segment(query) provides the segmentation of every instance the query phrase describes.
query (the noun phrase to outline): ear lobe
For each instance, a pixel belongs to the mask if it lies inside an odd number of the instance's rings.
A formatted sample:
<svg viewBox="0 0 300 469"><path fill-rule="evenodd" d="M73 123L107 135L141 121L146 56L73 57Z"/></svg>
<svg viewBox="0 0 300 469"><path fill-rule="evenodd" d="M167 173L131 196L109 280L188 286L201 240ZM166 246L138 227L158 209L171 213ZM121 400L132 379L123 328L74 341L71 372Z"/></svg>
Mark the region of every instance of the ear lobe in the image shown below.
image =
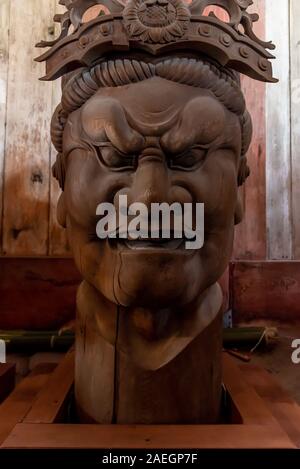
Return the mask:
<svg viewBox="0 0 300 469"><path fill-rule="evenodd" d="M244 209L240 194L238 194L236 206L234 214L234 221L235 225L239 224L243 219L244 213Z"/></svg>
<svg viewBox="0 0 300 469"><path fill-rule="evenodd" d="M247 159L245 155L244 155L242 156L241 156L239 164L238 179L238 186L240 186L244 184L246 180L249 176L250 175L250 171L249 167L247 163Z"/></svg>
<svg viewBox="0 0 300 469"><path fill-rule="evenodd" d="M57 218L60 225L64 228L66 228L66 223L67 213L65 199L65 195L63 192L58 199L57 208Z"/></svg>
<svg viewBox="0 0 300 469"><path fill-rule="evenodd" d="M242 155L239 162L238 178L237 179L238 187L241 187L249 176L250 175L250 171L249 167L247 163L247 159L245 155ZM235 225L239 224L243 219L244 213L244 208L240 193L238 193L236 206L235 210L234 219Z"/></svg>

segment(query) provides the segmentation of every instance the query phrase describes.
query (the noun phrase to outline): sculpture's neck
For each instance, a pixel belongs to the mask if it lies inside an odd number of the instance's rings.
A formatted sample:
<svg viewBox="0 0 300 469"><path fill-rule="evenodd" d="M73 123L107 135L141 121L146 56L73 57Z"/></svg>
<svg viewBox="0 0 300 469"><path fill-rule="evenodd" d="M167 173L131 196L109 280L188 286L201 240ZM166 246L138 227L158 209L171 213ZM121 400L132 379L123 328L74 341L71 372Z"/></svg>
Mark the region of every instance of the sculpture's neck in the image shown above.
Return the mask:
<svg viewBox="0 0 300 469"><path fill-rule="evenodd" d="M222 303L222 295L220 287L217 283L205 290L199 298L197 303L181 309L170 309L166 308L158 310L135 307L127 308L113 304L91 285L84 281L80 286L77 297L78 319L79 324L89 324L99 331L99 335L106 341L116 347L138 366L144 369L154 370L160 368L169 362L185 349L187 345L212 323L220 311Z"/></svg>
<svg viewBox="0 0 300 469"><path fill-rule="evenodd" d="M75 397L79 419L83 422L134 424L183 424L216 423L219 418L221 399L221 380L222 320L220 310L222 298L219 285L214 285L205 291L199 300L197 307L180 311L169 310L155 311L136 308L127 308L119 307L108 301L84 281L79 289L77 301L78 307L76 344Z"/></svg>

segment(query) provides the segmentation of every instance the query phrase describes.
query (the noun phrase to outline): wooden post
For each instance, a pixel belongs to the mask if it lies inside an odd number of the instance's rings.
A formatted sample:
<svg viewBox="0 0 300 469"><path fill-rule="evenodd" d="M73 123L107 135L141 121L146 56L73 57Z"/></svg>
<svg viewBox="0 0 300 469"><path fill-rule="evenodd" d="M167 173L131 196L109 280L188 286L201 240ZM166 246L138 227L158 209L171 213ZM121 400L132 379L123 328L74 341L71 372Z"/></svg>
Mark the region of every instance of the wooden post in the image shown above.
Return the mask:
<svg viewBox="0 0 300 469"><path fill-rule="evenodd" d="M126 308L119 308L114 305L109 306L103 302L97 306L91 299L90 287L86 285L80 288L78 298L75 379L75 393L79 417L82 422L88 422L132 424L177 424L216 423L220 417L221 389L222 315L218 315L207 328L194 338L172 336L166 341L162 340L152 343L142 343L136 335L130 344L127 339L134 334L127 320L130 313ZM200 314L209 314L209 306L203 301ZM216 301L217 295L213 299L213 307L220 308L220 302ZM159 366L164 357L166 362ZM101 335L101 329L107 337ZM112 320L109 324L106 317Z"/></svg>

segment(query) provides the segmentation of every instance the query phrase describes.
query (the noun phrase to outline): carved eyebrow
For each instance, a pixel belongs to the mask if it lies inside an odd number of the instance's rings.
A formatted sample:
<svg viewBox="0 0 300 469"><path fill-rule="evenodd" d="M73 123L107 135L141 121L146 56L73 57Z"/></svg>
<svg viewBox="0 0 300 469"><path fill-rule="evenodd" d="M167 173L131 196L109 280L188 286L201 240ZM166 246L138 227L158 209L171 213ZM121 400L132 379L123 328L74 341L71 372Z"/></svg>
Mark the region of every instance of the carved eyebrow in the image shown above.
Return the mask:
<svg viewBox="0 0 300 469"><path fill-rule="evenodd" d="M196 144L201 144L206 145L210 144L218 138L224 132L226 120L224 107L210 97L197 97L187 103L182 112L177 124L163 135L161 139L161 143L164 148L172 153L181 153L188 148ZM203 116L205 113L205 120Z"/></svg>
<svg viewBox="0 0 300 469"><path fill-rule="evenodd" d="M102 142L97 142L97 147L102 148L110 148L115 151L122 156L127 157L130 153L130 155L134 153L133 151L129 152L123 151L116 147L116 145L114 145L112 141L107 140Z"/></svg>
<svg viewBox="0 0 300 469"><path fill-rule="evenodd" d="M121 153L135 153L141 150L144 145L144 137L135 130L131 128L126 118L125 111L119 102L115 99L110 97L96 96L83 107L81 113L81 118L82 126L85 132L92 141L98 143L104 143L110 141Z"/></svg>

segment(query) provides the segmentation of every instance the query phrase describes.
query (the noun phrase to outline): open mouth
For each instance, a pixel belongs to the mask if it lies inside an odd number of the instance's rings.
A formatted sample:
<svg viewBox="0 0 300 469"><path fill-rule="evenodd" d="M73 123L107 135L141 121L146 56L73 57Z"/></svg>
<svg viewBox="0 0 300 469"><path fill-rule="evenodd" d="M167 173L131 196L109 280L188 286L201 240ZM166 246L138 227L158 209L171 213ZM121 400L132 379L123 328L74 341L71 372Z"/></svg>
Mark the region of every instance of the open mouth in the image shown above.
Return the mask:
<svg viewBox="0 0 300 469"><path fill-rule="evenodd" d="M174 251L178 250L185 251L187 249L187 243L191 243L196 241L196 237L195 232L189 231L187 230L189 236L184 235L187 233L170 231L167 236L161 230L153 235L149 236L145 234L137 239L133 239L128 232L124 232L118 229L110 234L106 238L111 248L122 250L127 249L133 251L154 251L152 250L161 251ZM97 237L95 233L89 234L89 239L91 243L102 242L105 240Z"/></svg>
<svg viewBox="0 0 300 469"><path fill-rule="evenodd" d="M124 233L118 230L112 234L114 235L106 238L111 248L122 250L141 251L154 250L161 251L166 250L164 251L186 250L186 242L195 242L196 238L191 236L187 238L184 233L176 233L174 232L168 233L168 237L164 236L160 232L154 237L142 236L137 239L133 239L128 233ZM89 236L91 242L103 242L104 240L99 239L94 233Z"/></svg>
<svg viewBox="0 0 300 469"><path fill-rule="evenodd" d="M122 250L127 249L135 251L140 250L155 250L166 251L185 250L186 244L188 240L183 233L176 233L171 231L168 235L168 237L162 235L161 231L154 237L141 237L137 239L134 239L127 235L123 235L119 232L116 239L109 239L111 246Z"/></svg>
<svg viewBox="0 0 300 469"><path fill-rule="evenodd" d="M157 239L139 239L135 240L125 239L118 239L117 242L120 248L127 248L131 250L151 250L155 249L166 250L174 250L184 248L184 238L176 239L165 239L159 238Z"/></svg>

